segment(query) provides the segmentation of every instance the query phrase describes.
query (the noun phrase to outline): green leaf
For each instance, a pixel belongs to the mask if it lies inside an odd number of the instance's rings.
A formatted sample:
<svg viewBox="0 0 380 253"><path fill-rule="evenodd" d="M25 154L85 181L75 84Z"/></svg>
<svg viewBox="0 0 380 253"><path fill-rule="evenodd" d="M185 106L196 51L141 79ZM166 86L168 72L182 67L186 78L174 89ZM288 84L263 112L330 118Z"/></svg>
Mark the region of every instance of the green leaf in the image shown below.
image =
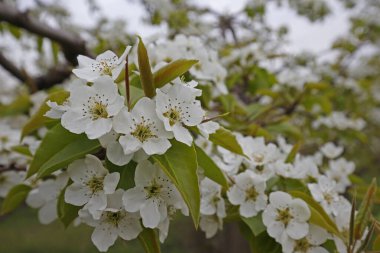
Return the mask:
<svg viewBox="0 0 380 253"><path fill-rule="evenodd" d="M49 100L53 102L57 102L58 104L62 104L68 97L69 96L69 92L65 91L61 90L63 91L59 91L49 94L48 96L44 101L44 102L38 110L28 121L24 126L22 130L22 137L24 137L29 134L33 132L41 127L46 123L53 120L49 118L44 116L45 113L50 110L50 107L45 103Z"/></svg>
<svg viewBox="0 0 380 253"><path fill-rule="evenodd" d="M281 253L282 251L281 245L277 243L274 239L269 236L265 230L261 233L257 235L253 234L251 229L250 228L245 222L241 222L240 225L240 230L245 238L246 238L249 244L252 253Z"/></svg>
<svg viewBox="0 0 380 253"><path fill-rule="evenodd" d="M59 54L60 49L59 44L55 42L51 42L51 50L54 62L54 64L58 64Z"/></svg>
<svg viewBox="0 0 380 253"><path fill-rule="evenodd" d="M172 147L163 155L154 155L153 160L159 164L163 170L176 186L189 208L195 227L198 227L200 214L200 194L197 171L198 166L196 152L194 146L189 147L187 145L174 140L172 143Z"/></svg>
<svg viewBox="0 0 380 253"><path fill-rule="evenodd" d="M11 149L11 150L20 154L23 155L30 157L32 157L32 155L29 149L29 147L22 145L16 145L18 146L13 146Z"/></svg>
<svg viewBox="0 0 380 253"><path fill-rule="evenodd" d="M289 194L291 194L294 198L298 198L301 199L307 203L309 207L311 212L310 223L317 225L338 236L341 236L338 229L335 224L324 210L320 205L319 203L315 201L312 197L303 192L297 191L290 191Z"/></svg>
<svg viewBox="0 0 380 253"><path fill-rule="evenodd" d="M373 179L371 184L368 188L367 192L361 204L357 214L356 213L355 222L355 227L354 231L355 237L356 239L360 239L363 235L364 231L367 227L367 225L370 220L370 218L375 197L376 197L377 187L376 179Z"/></svg>
<svg viewBox="0 0 380 253"><path fill-rule="evenodd" d="M301 146L302 143L303 142L299 141L292 147L291 151L288 155L285 162L288 163L292 163L294 160Z"/></svg>
<svg viewBox="0 0 380 253"><path fill-rule="evenodd" d="M153 77L150 64L149 59L146 48L141 38L142 37L139 37L138 50L137 48L138 54L138 62L140 73L141 84L143 88L144 92L147 97L151 98L155 96L155 93Z"/></svg>
<svg viewBox="0 0 380 253"><path fill-rule="evenodd" d="M266 231L266 228L262 220L262 213L250 218L241 217L242 221L249 227L252 232L254 236L257 236L263 232Z"/></svg>
<svg viewBox="0 0 380 253"><path fill-rule="evenodd" d="M228 189L228 184L227 180L225 176L221 170L210 157L206 154L204 150L197 146L195 146L195 148L197 155L197 159L199 167L201 167L204 171L205 176L209 178L215 182L219 184L226 190Z"/></svg>
<svg viewBox="0 0 380 253"><path fill-rule="evenodd" d="M146 228L145 227L141 233L140 233L138 237L146 253L159 253L161 252L160 245L157 234L153 229Z"/></svg>
<svg viewBox="0 0 380 253"><path fill-rule="evenodd" d="M237 141L235 135L234 135L228 130L222 127L221 127L214 133L209 135L209 140L215 144L220 146L234 153L245 156L243 152L241 147Z"/></svg>
<svg viewBox="0 0 380 253"><path fill-rule="evenodd" d="M137 166L137 163L133 161L130 162L126 165L122 166L118 166L114 164L107 159L106 160L106 167L111 173L114 172L119 172L120 174L120 180L118 184L117 188L121 188L125 190L132 188L135 186L134 178L136 166Z"/></svg>
<svg viewBox="0 0 380 253"><path fill-rule="evenodd" d="M178 59L168 64L156 71L153 75L154 84L155 88L159 88L163 86L188 71L192 66L198 62L198 60Z"/></svg>
<svg viewBox="0 0 380 253"><path fill-rule="evenodd" d="M9 191L2 204L0 215L3 215L8 213L12 211L18 207L26 198L28 194L32 188L29 186L22 184L20 184L15 186Z"/></svg>
<svg viewBox="0 0 380 253"><path fill-rule="evenodd" d="M77 216L78 218L78 212L82 207L80 206L76 206L69 204L64 201L64 194L65 190L66 189L62 190L58 198L57 207L57 212L59 220L62 222L66 229L73 221L74 221Z"/></svg>
<svg viewBox="0 0 380 253"><path fill-rule="evenodd" d="M48 175L57 170L66 166L75 160L83 157L87 154L96 152L100 148L100 144L98 140L89 140L85 134L80 135L71 133L59 124L56 125L56 126L49 130L39 146L28 170L27 177L31 176L38 172L38 176L41 177Z"/></svg>
<svg viewBox="0 0 380 253"><path fill-rule="evenodd" d="M23 95L20 95L13 101L9 104L5 105L0 105L0 117L2 117L16 115L27 112L30 108L31 104L30 100L29 95L25 94L21 94Z"/></svg>

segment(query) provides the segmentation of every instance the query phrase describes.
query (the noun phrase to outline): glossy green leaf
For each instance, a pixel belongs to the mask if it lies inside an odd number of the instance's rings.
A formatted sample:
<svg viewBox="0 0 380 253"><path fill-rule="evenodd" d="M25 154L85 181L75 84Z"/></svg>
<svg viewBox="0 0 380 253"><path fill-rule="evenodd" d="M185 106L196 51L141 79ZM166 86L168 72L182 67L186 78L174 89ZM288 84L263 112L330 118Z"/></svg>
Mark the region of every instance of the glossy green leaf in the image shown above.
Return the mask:
<svg viewBox="0 0 380 253"><path fill-rule="evenodd" d="M16 152L22 155L29 156L27 157L32 157L32 155L29 149L29 147L23 145L20 145L12 147L12 151Z"/></svg>
<svg viewBox="0 0 380 253"><path fill-rule="evenodd" d="M48 96L44 101L41 106L38 110L28 121L24 126L22 130L22 137L23 137L33 132L41 127L47 123L47 122L53 120L49 118L44 116L45 113L50 110L50 107L45 103L49 100L53 102L57 102L58 104L62 104L68 97L69 96L69 92L65 91L61 90L63 91L59 91L49 94Z"/></svg>
<svg viewBox="0 0 380 253"><path fill-rule="evenodd" d="M82 207L69 204L64 201L64 194L65 190L62 190L58 198L57 205L57 214L59 219L63 224L66 228L78 217L78 212Z"/></svg>
<svg viewBox="0 0 380 253"><path fill-rule="evenodd" d="M262 213L250 218L241 217L242 221L249 227L255 237L259 235L263 232L266 231L266 228L262 220Z"/></svg>
<svg viewBox="0 0 380 253"><path fill-rule="evenodd" d="M125 190L132 188L135 186L134 178L136 166L137 166L137 162L131 161L126 165L122 166L118 166L114 164L107 159L106 160L106 167L111 173L114 172L118 172L120 175L120 180L118 184L117 188L121 188Z"/></svg>
<svg viewBox="0 0 380 253"><path fill-rule="evenodd" d="M85 134L80 135L71 133L59 124L56 125L56 126L49 130L39 146L28 170L27 177L29 177L38 172L38 176L42 177L50 174L56 170L63 168L73 161L82 158L87 154L96 152L100 148L100 144L98 140L89 140Z"/></svg>
<svg viewBox="0 0 380 253"><path fill-rule="evenodd" d="M221 127L214 133L209 135L209 140L215 144L220 146L234 153L245 156L244 155L244 154L241 147L237 141L235 135L234 135L228 130L222 127Z"/></svg>
<svg viewBox="0 0 380 253"><path fill-rule="evenodd" d="M188 206L195 225L197 227L199 223L200 211L200 194L197 171L198 166L196 152L194 146L189 147L187 145L174 140L172 142L172 147L163 155L154 155L153 160L158 163L163 170L176 186Z"/></svg>
<svg viewBox="0 0 380 253"><path fill-rule="evenodd" d="M188 71L192 66L198 62L198 60L178 59L166 65L158 70L153 74L154 84L155 88L159 88L163 86Z"/></svg>
<svg viewBox="0 0 380 253"><path fill-rule="evenodd" d="M197 155L197 159L199 167L201 167L204 171L204 175L220 185L226 190L228 189L228 184L227 180L225 176L221 170L210 157L206 154L204 150L197 146L195 146L195 148Z"/></svg>
<svg viewBox="0 0 380 253"><path fill-rule="evenodd" d="M140 233L138 237L146 253L160 253L161 251L157 233L152 229L146 228L145 227L141 233Z"/></svg>
<svg viewBox="0 0 380 253"><path fill-rule="evenodd" d="M146 96L151 98L155 96L155 92L153 80L153 75L152 73L148 55L146 48L141 38L139 36L138 50L137 48L138 56L138 62L140 73L141 84L143 88L144 92Z"/></svg>
<svg viewBox="0 0 380 253"><path fill-rule="evenodd" d="M324 210L320 205L319 203L315 201L312 197L303 192L297 191L291 191L289 192L294 198L298 198L301 199L307 203L309 207L311 212L310 223L317 225L338 236L340 236L339 230L338 229L335 224Z"/></svg>
<svg viewBox="0 0 380 253"><path fill-rule="evenodd" d="M9 191L2 204L0 215L3 215L8 213L12 211L18 207L19 205L23 203L31 189L32 189L29 185L20 184L15 186Z"/></svg>
<svg viewBox="0 0 380 253"><path fill-rule="evenodd" d="M266 231L265 231L255 236L249 226L245 222L241 222L240 225L240 230L248 242L252 253L281 253L282 251L281 245L276 242L273 238L268 235Z"/></svg>

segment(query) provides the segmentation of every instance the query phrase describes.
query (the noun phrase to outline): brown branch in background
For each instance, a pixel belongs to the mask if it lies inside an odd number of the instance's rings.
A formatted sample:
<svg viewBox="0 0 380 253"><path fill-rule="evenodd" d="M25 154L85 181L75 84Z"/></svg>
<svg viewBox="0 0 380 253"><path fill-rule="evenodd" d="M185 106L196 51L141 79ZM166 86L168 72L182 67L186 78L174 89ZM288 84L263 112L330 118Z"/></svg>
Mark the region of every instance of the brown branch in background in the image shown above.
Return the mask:
<svg viewBox="0 0 380 253"><path fill-rule="evenodd" d="M86 48L85 41L81 39L78 35L56 28L51 27L28 15L28 12L20 12L17 8L8 5L0 1L0 22L7 22L12 25L25 29L29 32L51 40L59 44L66 59L71 64L64 64L50 68L45 75L32 77L24 70L19 68L2 54L0 52L0 65L12 75L19 80L28 85L31 92L34 92L38 90L49 88L64 81L66 79L71 76L71 66L69 65L75 66L78 64L77 60L77 56L80 55L92 56Z"/></svg>

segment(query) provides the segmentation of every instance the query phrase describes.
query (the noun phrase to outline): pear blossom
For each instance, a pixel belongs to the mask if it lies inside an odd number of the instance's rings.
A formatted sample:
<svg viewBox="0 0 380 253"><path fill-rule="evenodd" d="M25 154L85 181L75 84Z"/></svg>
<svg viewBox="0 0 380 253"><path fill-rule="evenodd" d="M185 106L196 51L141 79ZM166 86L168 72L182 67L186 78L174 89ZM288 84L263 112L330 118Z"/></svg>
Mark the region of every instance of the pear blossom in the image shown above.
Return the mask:
<svg viewBox="0 0 380 253"><path fill-rule="evenodd" d="M65 195L65 202L73 205L80 206L84 205L84 208L89 210L88 211L97 218L100 213L98 212L105 209L107 205L107 194L112 194L115 190L120 178L119 172L108 173L108 170L104 168L101 161L96 157L92 155L86 155L85 159L76 160L68 166L68 173L73 182L73 183L66 188Z"/></svg>
<svg viewBox="0 0 380 253"><path fill-rule="evenodd" d="M0 173L0 197L2 197L4 198L8 193L11 188L16 185L22 183L25 177L26 173L23 171L14 171L10 170L12 171L7 171Z"/></svg>
<svg viewBox="0 0 380 253"><path fill-rule="evenodd" d="M308 234L309 230L309 226L308 221L311 215L310 209L304 201L300 199L294 199L287 193L278 191L276 192L272 192L269 196L269 200L270 204L265 209L262 216L264 225L267 227L267 231L270 236L274 238L277 242L282 243L290 237L291 239L298 240L304 237Z"/></svg>
<svg viewBox="0 0 380 253"><path fill-rule="evenodd" d="M212 237L216 234L218 230L222 230L223 228L223 220L222 218L217 216L218 215L201 215L199 225L201 230L206 233L206 238L208 239Z"/></svg>
<svg viewBox="0 0 380 253"><path fill-rule="evenodd" d="M266 187L266 183L262 179L258 177L251 171L246 171L235 176L235 184L228 190L227 195L230 202L234 205L239 205L239 209L240 215L247 218L252 217L257 215L259 211L264 210L267 204L267 197L264 192Z"/></svg>
<svg viewBox="0 0 380 253"><path fill-rule="evenodd" d="M98 77L106 75L111 76L113 80L116 80L123 68L126 62L125 60L132 46L127 46L124 52L119 59L116 54L109 50L97 56L95 60L83 55L78 56L79 69L73 69L73 73L78 77L87 81L91 82L95 81Z"/></svg>
<svg viewBox="0 0 380 253"><path fill-rule="evenodd" d="M115 132L122 134L120 135L119 142L123 148L125 156L126 155L133 153L142 149L149 155L165 153L171 146L171 145L168 139L172 138L172 134L166 131L163 124L157 116L155 110L155 105L154 101L146 97L142 97L136 104L130 113L125 107L120 112L114 119L113 124Z"/></svg>
<svg viewBox="0 0 380 253"><path fill-rule="evenodd" d="M200 210L201 214L208 215L212 215L216 214L218 217L223 218L226 216L225 205L224 199L222 198L221 193L222 187L218 184L208 178L204 178L201 182L200 184L201 194L201 203Z"/></svg>
<svg viewBox="0 0 380 253"><path fill-rule="evenodd" d="M85 132L89 139L96 139L111 131L112 127L112 118L124 107L124 97L120 96L116 85L110 77L105 76L97 79L92 86L83 85L79 85L73 88L68 99L68 106L62 116L61 121L63 127L74 133L79 134Z"/></svg>
<svg viewBox="0 0 380 253"><path fill-rule="evenodd" d="M204 116L204 112L199 101L195 99L195 97L189 88L181 84L173 84L166 93L163 92L159 89L156 90L156 110L158 117L162 120L167 131L173 132L175 139L190 146L193 140L193 138L189 131L185 126L195 126L201 123Z"/></svg>
<svg viewBox="0 0 380 253"><path fill-rule="evenodd" d="M50 110L45 113L44 116L54 119L60 119L65 112L69 109L69 107L65 101L63 104L59 104L50 100L49 99L46 103L50 108Z"/></svg>
<svg viewBox="0 0 380 253"><path fill-rule="evenodd" d="M320 176L318 179L318 183L316 183L308 184L308 187L313 197L317 202L321 203L322 206L328 214L336 213L334 209L335 209L336 202L339 200L339 196L336 190L336 185L335 181L332 180L325 176Z"/></svg>
<svg viewBox="0 0 380 253"><path fill-rule="evenodd" d="M263 137L253 138L249 136L245 137L239 135L237 139L244 153L248 158L244 160L247 167L265 180L267 180L273 176L274 172L272 168L268 165L278 160L280 154L275 144L270 143L266 145Z"/></svg>
<svg viewBox="0 0 380 253"><path fill-rule="evenodd" d="M343 153L344 149L343 147L337 146L333 143L331 142L329 142L327 143L321 147L321 150L324 156L330 159L334 159L338 157Z"/></svg>
<svg viewBox="0 0 380 253"><path fill-rule="evenodd" d="M310 224L309 233L303 238L297 240L291 239L289 236L282 244L282 248L284 253L329 253L326 249L321 246L324 243L329 239L329 235L327 231L316 225Z"/></svg>
<svg viewBox="0 0 380 253"><path fill-rule="evenodd" d="M123 202L125 209L129 212L140 212L140 213L144 227L155 228L168 217L168 207L182 210L184 207L184 203L178 191L157 165L153 164L147 160L146 160L139 163L136 168L135 175L135 187L127 190L123 196Z"/></svg>
<svg viewBox="0 0 380 253"><path fill-rule="evenodd" d="M89 211L85 209L80 210L79 217L87 224L95 228L91 237L92 241L99 251L106 252L109 247L113 245L118 237L120 237L125 240L132 240L136 238L142 230L140 222L140 217L138 213L130 213L124 210L122 203L122 197L125 190L119 189L114 192L114 193L107 195L107 207L102 212L99 219L95 219L87 212Z"/></svg>
<svg viewBox="0 0 380 253"><path fill-rule="evenodd" d="M30 191L26 199L26 203L30 206L34 208L39 208L38 215L39 221L43 224L48 224L52 222L58 218L57 211L57 204L59 195L64 187L65 187L68 181L68 174L64 172L60 174L54 179L48 179L39 184L38 187Z"/></svg>
<svg viewBox="0 0 380 253"><path fill-rule="evenodd" d="M348 176L355 170L355 164L352 162L350 162L343 158L340 158L336 160L330 160L329 163L329 169L325 172L326 176L335 181L336 183L336 188L339 193L341 193L345 192L346 188L351 185L351 182Z"/></svg>
<svg viewBox="0 0 380 253"><path fill-rule="evenodd" d="M99 138L99 142L101 143L102 147L106 148L106 156L110 162L111 161L114 164L119 166L123 166L129 163L133 157L134 155L133 153L129 154L125 154L124 151L123 147L121 145L118 141L119 135L115 131L111 130L110 132L106 134Z"/></svg>
<svg viewBox="0 0 380 253"><path fill-rule="evenodd" d="M219 156L214 155L212 156L211 157L218 166L225 172L229 175L231 176L236 174L239 170L244 158L243 157L232 152L219 146L217 146L217 151L219 155Z"/></svg>

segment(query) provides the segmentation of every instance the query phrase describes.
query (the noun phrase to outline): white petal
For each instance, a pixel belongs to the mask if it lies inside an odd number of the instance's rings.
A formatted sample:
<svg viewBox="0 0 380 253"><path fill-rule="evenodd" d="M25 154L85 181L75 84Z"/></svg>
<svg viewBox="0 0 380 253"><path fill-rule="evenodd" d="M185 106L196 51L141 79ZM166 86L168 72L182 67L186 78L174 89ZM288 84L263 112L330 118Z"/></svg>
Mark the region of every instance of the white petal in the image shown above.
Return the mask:
<svg viewBox="0 0 380 253"><path fill-rule="evenodd" d="M228 190L227 195L229 201L234 205L239 205L243 203L246 197L245 191L244 193L240 188L235 185Z"/></svg>
<svg viewBox="0 0 380 253"><path fill-rule="evenodd" d="M79 55L77 58L79 66L81 67L85 67L90 65L96 62L95 60L83 55Z"/></svg>
<svg viewBox="0 0 380 253"><path fill-rule="evenodd" d="M118 225L119 235L122 238L126 240L131 240L136 238L142 230L139 219L133 218L125 218L121 220Z"/></svg>
<svg viewBox="0 0 380 253"><path fill-rule="evenodd" d="M296 219L298 221L306 221L310 218L311 214L310 210L308 206L303 200L299 199L295 199L291 201L290 209L291 213L295 220Z"/></svg>
<svg viewBox="0 0 380 253"><path fill-rule="evenodd" d="M191 146L193 140L193 136L190 134L189 130L184 127L179 123L178 123L173 126L173 131L175 139L189 146Z"/></svg>
<svg viewBox="0 0 380 253"><path fill-rule="evenodd" d="M94 211L104 210L106 208L107 204L107 198L104 192L103 191L99 191L99 192L93 194L92 196L88 202L85 207L86 208L93 214L93 210Z"/></svg>
<svg viewBox="0 0 380 253"><path fill-rule="evenodd" d="M158 225L161 219L161 215L159 211L158 205L156 200L152 199L148 199L144 205L142 207L140 211L141 216L144 227L151 228L156 228Z"/></svg>
<svg viewBox="0 0 380 253"><path fill-rule="evenodd" d="M84 160L85 163L88 169L88 170L91 174L96 176L99 177L105 176L108 172L104 167L100 159L93 155L88 154Z"/></svg>
<svg viewBox="0 0 380 253"><path fill-rule="evenodd" d="M104 179L104 190L106 194L110 194L114 193L117 186L119 182L120 178L120 174L117 172L113 172L113 173L106 175L106 177Z"/></svg>
<svg viewBox="0 0 380 253"><path fill-rule="evenodd" d="M124 153L124 154L128 155L133 153L139 150L142 146L141 142L137 139L134 137L130 135L124 135L126 136L122 136L119 138L119 142L123 149Z"/></svg>
<svg viewBox="0 0 380 253"><path fill-rule="evenodd" d="M93 120L88 124L86 129L85 130L85 134L86 132L88 138L91 139L96 139L110 132L112 128L112 121L111 119L103 118L98 118L100 119Z"/></svg>
<svg viewBox="0 0 380 253"><path fill-rule="evenodd" d="M97 79L100 75L101 74L97 71L93 71L90 67L86 67L78 69L73 69L73 73L79 78L86 80L90 82L92 82Z"/></svg>
<svg viewBox="0 0 380 253"><path fill-rule="evenodd" d="M131 154L125 155L122 147L119 142L115 141L114 141L110 143L109 143L107 148L106 151L107 158L114 164L120 166L121 166L125 165L129 163L133 156L133 154Z"/></svg>
<svg viewBox="0 0 380 253"><path fill-rule="evenodd" d="M118 58L116 54L113 52L109 50L107 50L96 57L96 61L107 61L114 58L114 57Z"/></svg>
<svg viewBox="0 0 380 253"><path fill-rule="evenodd" d="M274 221L276 222L271 223L267 229L268 234L277 241L279 241L285 229L284 224L280 222Z"/></svg>
<svg viewBox="0 0 380 253"><path fill-rule="evenodd" d="M146 198L146 195L143 187L136 187L134 188L128 189L124 194L122 200L123 200L123 204L125 208L128 212L134 212L139 211L142 206L145 202Z"/></svg>
<svg viewBox="0 0 380 253"><path fill-rule="evenodd" d="M39 221L43 224L48 224L52 222L56 219L58 218L57 215L57 200L52 200L54 201L50 201L47 203L39 210L38 215Z"/></svg>
<svg viewBox="0 0 380 253"><path fill-rule="evenodd" d="M143 145L142 145L144 150L148 155L159 154L163 154L171 147L171 143L166 139L160 138L153 138L155 139L150 139L143 143Z"/></svg>
<svg viewBox="0 0 380 253"><path fill-rule="evenodd" d="M43 204L44 206L45 201L42 197L40 193L39 194L39 189L32 189L34 190L30 191L26 199L26 204L33 208L40 208Z"/></svg>
<svg viewBox="0 0 380 253"><path fill-rule="evenodd" d="M269 197L270 201L270 203L276 206L277 207L283 207L283 206L287 207L291 201L292 199L290 195L287 193L278 191L276 192L272 192Z"/></svg>
<svg viewBox="0 0 380 253"><path fill-rule="evenodd" d="M291 220L288 224L286 228L286 231L289 236L290 237L295 240L298 240L304 237L308 234L309 230L309 224L304 222L303 223L295 221L296 220Z"/></svg>
<svg viewBox="0 0 380 253"><path fill-rule="evenodd" d="M159 168L151 163L150 161L146 160L144 160L139 163L136 168L134 178L136 186L145 186L149 184L155 178L156 178L159 173Z"/></svg>
<svg viewBox="0 0 380 253"><path fill-rule="evenodd" d="M74 183L67 187L65 193L64 198L65 196L65 202L73 205L80 206L81 206L87 203L91 197L91 192L89 188L80 184L74 182Z"/></svg>
<svg viewBox="0 0 380 253"><path fill-rule="evenodd" d="M87 117L83 117L81 113L70 110L69 110L62 115L61 122L62 126L68 130L73 133L79 134L84 132L87 127L91 122L91 120Z"/></svg>
<svg viewBox="0 0 380 253"><path fill-rule="evenodd" d="M112 246L115 242L118 236L116 228L111 225L111 224L104 223L99 226L97 226L93 232L91 237L92 241L99 251L104 252L106 252L110 246Z"/></svg>

